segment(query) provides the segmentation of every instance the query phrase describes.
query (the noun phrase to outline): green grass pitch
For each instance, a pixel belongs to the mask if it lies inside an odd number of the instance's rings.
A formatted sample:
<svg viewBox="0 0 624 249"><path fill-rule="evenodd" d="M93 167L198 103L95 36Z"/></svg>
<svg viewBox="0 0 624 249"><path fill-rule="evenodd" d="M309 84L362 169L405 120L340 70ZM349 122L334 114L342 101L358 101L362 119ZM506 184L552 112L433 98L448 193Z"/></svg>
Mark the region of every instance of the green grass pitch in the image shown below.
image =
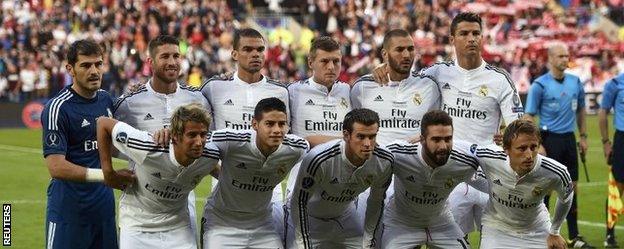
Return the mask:
<svg viewBox="0 0 624 249"><path fill-rule="evenodd" d="M50 177L42 157L41 148L41 131L37 130L17 129L0 129L0 203L12 203L12 248L44 248L46 191ZM587 166L591 181L587 184L581 165L579 180L579 228L582 235L593 245L601 247L605 236L605 224L604 204L606 199L607 185L607 168L604 160L596 116L589 116L587 121L589 138L589 152L587 156ZM197 197L197 217L201 217L205 199L210 190L210 180L207 176L196 191ZM624 245L624 234L622 230L623 226L617 226L616 233L620 245ZM474 248L478 243L478 235L474 232L469 238ZM567 237L566 225L564 224L562 234ZM123 167L124 163L116 162L116 167ZM119 191L115 191L116 195L119 196Z"/></svg>

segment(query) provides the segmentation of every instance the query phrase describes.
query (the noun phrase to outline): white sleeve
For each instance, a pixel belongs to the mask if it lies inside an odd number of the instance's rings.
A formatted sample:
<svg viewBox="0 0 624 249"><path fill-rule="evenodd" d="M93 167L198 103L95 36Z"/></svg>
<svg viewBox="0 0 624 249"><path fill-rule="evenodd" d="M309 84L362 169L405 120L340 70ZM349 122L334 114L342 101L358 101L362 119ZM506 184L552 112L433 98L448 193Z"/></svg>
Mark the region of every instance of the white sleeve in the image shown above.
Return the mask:
<svg viewBox="0 0 624 249"><path fill-rule="evenodd" d="M519 96L517 91L511 86L512 82L504 82L499 101L500 111L501 111L501 115L507 126L512 122L522 117L524 110Z"/></svg>
<svg viewBox="0 0 624 249"><path fill-rule="evenodd" d="M363 83L361 82L357 82L352 88L350 93L350 97L352 109L361 108L362 106L362 93Z"/></svg>
<svg viewBox="0 0 624 249"><path fill-rule="evenodd" d="M141 165L149 153L150 151L159 150L166 150L165 148L156 146L153 141L153 138L147 132L136 129L129 125L123 122L117 122L113 128L111 135L114 147L134 161L137 165Z"/></svg>
<svg viewBox="0 0 624 249"><path fill-rule="evenodd" d="M387 169L380 178L378 182L374 183L371 187L370 194L367 200L367 207L365 211L365 220L364 227L365 229L363 239L363 248L375 248L376 246L375 240L376 236L375 236L379 229L382 212L384 208L384 202L386 191L391 182L392 170L392 166L387 168Z"/></svg>
<svg viewBox="0 0 624 249"><path fill-rule="evenodd" d="M309 170L315 165L311 165L315 159L315 155L309 154L305 155L299 169L295 186L293 190L293 194L290 203L292 214L292 220L295 231L295 236L296 248L313 248L310 239L307 205L312 195L314 194L317 187L321 182L322 170L324 169L320 166L318 166L318 171ZM315 173L314 176L311 172Z"/></svg>
<svg viewBox="0 0 624 249"><path fill-rule="evenodd" d="M560 229L572 205L574 192L573 189L573 182L559 178L559 181L557 181L557 186L556 190L558 195L558 198L556 203L555 212L551 222L550 233L553 234L559 234ZM571 179L567 170L564 171L567 176L565 179Z"/></svg>

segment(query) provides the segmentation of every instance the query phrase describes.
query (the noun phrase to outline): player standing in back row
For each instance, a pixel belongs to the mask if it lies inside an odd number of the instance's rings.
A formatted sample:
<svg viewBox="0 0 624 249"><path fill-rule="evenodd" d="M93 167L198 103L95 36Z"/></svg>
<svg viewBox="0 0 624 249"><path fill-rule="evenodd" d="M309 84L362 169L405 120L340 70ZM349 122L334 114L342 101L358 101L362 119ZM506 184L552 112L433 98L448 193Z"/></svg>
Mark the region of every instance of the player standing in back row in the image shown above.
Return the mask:
<svg viewBox="0 0 624 249"><path fill-rule="evenodd" d="M454 139L461 140L482 145L492 144L499 129L501 117L507 125L523 115L522 102L508 73L502 69L490 65L484 61L481 54L483 34L481 18L476 13L465 12L459 14L453 18L450 28L450 41L454 48L456 60L447 62L441 62L424 69L420 73L435 79L441 92L442 100L441 109L446 112L453 118L454 130ZM473 230L475 221L479 224L480 208L485 206L488 197L483 193L465 184L459 184L451 194L449 201L456 221L466 234ZM387 74L386 65L376 68L374 74L376 82L387 82Z"/></svg>
<svg viewBox="0 0 624 249"><path fill-rule="evenodd" d="M96 118L103 116L112 116L112 99L106 91L100 89L102 77L103 53L99 45L91 40L78 40L69 47L66 68L72 77L72 84L66 87L47 103L42 113L41 119L43 130L43 152L48 169L52 178L47 191L46 234L46 248L80 249L89 248L118 248L115 218L115 207L113 191L102 183L104 179L99 160L96 133ZM122 178L120 184L109 187L122 189L134 181L132 173L126 169L118 171Z"/></svg>

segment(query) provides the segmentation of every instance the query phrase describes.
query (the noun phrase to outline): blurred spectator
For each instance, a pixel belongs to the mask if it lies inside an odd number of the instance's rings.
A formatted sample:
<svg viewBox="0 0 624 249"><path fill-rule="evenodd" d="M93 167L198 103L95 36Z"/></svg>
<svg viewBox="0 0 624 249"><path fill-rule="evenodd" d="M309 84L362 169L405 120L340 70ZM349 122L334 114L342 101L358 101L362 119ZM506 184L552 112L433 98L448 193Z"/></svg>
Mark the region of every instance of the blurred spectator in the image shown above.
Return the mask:
<svg viewBox="0 0 624 249"><path fill-rule="evenodd" d="M482 0L363 0L315 0L301 1L296 7L288 1L200 0L182 1L111 0L99 1L69 0L26 1L2 0L0 8L0 100L17 102L54 95L71 80L64 67L65 48L75 40L90 37L101 43L106 49L103 88L117 96L124 91L128 83L146 81L151 69L145 62L147 41L159 34L164 33L179 37L182 56L180 81L196 86L213 75L235 70L231 55L232 34L237 27L250 26L262 29L268 42L265 74L285 83L308 77L307 56L311 39L322 34L330 35L343 44L343 69L339 79L349 82L368 72L381 61L379 50L385 32L392 28L404 28L412 33L417 49L414 69L418 70L438 61L452 59L453 52L448 40L448 32L451 18L462 10L481 13L484 23L484 59L490 63L507 69L522 93L535 78L545 72L545 46L553 40L563 41L571 48L573 61L583 68L590 68L586 82L592 91L600 91L604 80L610 78L624 69L624 62L620 55L624 50L624 29L619 26L624 24L624 0L562 0L558 1ZM615 30L605 28L604 21L611 22Z"/></svg>

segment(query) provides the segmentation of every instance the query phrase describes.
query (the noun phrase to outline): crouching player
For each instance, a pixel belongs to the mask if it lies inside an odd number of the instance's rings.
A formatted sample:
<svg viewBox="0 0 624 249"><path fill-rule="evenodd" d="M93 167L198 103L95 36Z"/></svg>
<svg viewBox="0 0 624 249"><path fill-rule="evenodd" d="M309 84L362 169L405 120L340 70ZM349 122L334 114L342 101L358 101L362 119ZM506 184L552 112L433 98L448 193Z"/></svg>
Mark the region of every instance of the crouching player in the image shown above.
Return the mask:
<svg viewBox="0 0 624 249"><path fill-rule="evenodd" d="M566 167L554 160L538 154L540 143L540 135L539 130L531 121L521 120L516 120L507 127L503 135L503 149L494 145L485 147L476 148L475 154L488 179L490 190L490 198L483 219L481 248L567 248L565 240L559 233L560 228L572 204L573 190L572 181ZM554 216L551 221L543 200L544 196L552 191L557 191L558 197Z"/></svg>
<svg viewBox="0 0 624 249"><path fill-rule="evenodd" d="M374 246L375 232L379 231L378 227L383 207L385 192L389 184L394 160L392 153L385 148L377 146L376 138L379 128L379 117L377 113L368 109L355 109L346 114L343 123L343 138L327 142L316 147L305 156L298 173L296 183L290 203L292 210L292 219L295 229L297 248L370 248ZM368 199L364 225L358 216L356 210L356 202L358 195L370 187L371 191Z"/></svg>
<svg viewBox="0 0 624 249"><path fill-rule="evenodd" d="M211 174L217 177L219 154L214 145L206 143L210 119L204 108L198 104L190 104L179 107L171 116L171 128L172 140L168 146L161 147L156 145L148 132L138 130L122 122L109 118L98 118L97 137L102 168L106 183L113 183L120 180L111 165L111 151L112 145L136 163L135 172L138 181L131 186L126 187L120 201L119 211L120 241L120 248L160 248L167 249L174 248L197 249L196 236L192 231L187 206L189 192L194 189L204 176Z"/></svg>

